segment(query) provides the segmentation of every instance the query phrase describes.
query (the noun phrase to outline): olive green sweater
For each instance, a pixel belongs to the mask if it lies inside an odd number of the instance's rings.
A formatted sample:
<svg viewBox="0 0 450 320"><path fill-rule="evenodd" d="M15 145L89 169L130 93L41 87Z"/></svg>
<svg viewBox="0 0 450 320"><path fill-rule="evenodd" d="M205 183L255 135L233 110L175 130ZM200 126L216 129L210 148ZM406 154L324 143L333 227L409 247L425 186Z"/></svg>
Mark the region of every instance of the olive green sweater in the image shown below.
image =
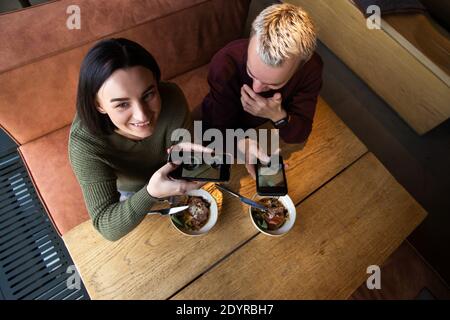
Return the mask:
<svg viewBox="0 0 450 320"><path fill-rule="evenodd" d="M151 136L140 141L134 141L116 133L105 136L97 136L92 134L82 125L78 116L76 115L71 126L68 149L71 166L81 187L86 206L94 226L106 239L114 241L125 235L137 226L143 219L148 211L157 200L149 195L146 189L147 183L154 172L164 165L167 159L167 148L172 145L171 136L173 130L177 128L191 128L191 122L186 100L181 90L174 84L160 82L159 89L162 103L161 110L154 132ZM122 191L131 191L136 193L125 201L119 202L120 195L118 189Z"/></svg>

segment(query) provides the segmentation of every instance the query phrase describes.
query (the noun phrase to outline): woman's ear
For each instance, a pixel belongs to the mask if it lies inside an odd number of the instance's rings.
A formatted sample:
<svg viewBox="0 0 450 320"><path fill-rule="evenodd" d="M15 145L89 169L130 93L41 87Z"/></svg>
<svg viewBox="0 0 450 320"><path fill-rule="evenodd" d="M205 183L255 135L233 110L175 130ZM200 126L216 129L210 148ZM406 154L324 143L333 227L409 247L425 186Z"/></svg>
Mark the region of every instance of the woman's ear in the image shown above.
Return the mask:
<svg viewBox="0 0 450 320"><path fill-rule="evenodd" d="M95 100L95 104L96 108L99 112L103 114L107 114L107 113L101 106L97 100Z"/></svg>

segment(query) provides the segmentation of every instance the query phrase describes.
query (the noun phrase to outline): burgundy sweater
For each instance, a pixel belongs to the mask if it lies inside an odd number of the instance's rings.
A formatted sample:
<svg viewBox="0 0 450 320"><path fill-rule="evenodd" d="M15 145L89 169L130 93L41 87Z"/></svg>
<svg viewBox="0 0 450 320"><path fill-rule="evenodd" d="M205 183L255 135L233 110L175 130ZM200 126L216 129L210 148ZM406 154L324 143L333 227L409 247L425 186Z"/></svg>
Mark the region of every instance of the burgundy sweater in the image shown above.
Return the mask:
<svg viewBox="0 0 450 320"><path fill-rule="evenodd" d="M264 118L254 116L244 111L240 99L240 90L244 83L252 87L252 80L246 71L248 39L241 39L230 43L215 54L211 62L208 77L210 91L204 99L202 106L203 128L216 128L223 130L228 128L233 129L241 128L245 130L259 126L269 120ZM285 86L277 90L260 93L263 97L271 97L276 92L280 92L282 96L282 106L291 117L288 125L280 129L280 136L287 143L300 143L306 140L310 134L318 96L322 85L322 74L323 64L319 55L315 52L311 59L295 73Z"/></svg>

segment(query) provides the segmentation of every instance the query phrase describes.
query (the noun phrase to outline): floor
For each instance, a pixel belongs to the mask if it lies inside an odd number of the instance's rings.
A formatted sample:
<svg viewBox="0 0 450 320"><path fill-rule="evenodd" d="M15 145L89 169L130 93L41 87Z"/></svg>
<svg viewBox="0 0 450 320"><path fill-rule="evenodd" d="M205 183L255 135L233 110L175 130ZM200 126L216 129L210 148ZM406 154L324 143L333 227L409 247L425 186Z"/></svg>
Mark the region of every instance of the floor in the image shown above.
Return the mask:
<svg viewBox="0 0 450 320"><path fill-rule="evenodd" d="M35 191L27 171L22 162L17 150L17 145L0 129L0 300L49 300L88 299L89 297L82 282L79 287L68 287L74 276L73 263L62 240L56 232L45 211Z"/></svg>
<svg viewBox="0 0 450 320"><path fill-rule="evenodd" d="M396 300L400 299L405 300L417 299L422 300L450 300L450 291L444 282L420 255L416 251L407 240L393 253L381 268L381 290L369 290L364 282L357 291L349 299L356 300L380 299L387 300Z"/></svg>

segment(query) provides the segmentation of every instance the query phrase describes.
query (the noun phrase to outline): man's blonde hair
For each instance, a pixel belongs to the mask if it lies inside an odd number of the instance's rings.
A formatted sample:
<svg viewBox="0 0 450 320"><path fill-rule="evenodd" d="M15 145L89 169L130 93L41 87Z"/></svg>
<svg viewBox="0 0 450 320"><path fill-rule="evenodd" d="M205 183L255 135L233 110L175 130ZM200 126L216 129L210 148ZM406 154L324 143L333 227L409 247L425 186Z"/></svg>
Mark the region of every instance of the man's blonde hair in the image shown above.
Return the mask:
<svg viewBox="0 0 450 320"><path fill-rule="evenodd" d="M276 4L268 7L258 15L252 24L251 36L255 36L257 41L257 52L264 63L273 66L280 66L286 58L293 56L299 56L303 60L309 60L313 53L316 47L316 34L315 27L312 20L306 12L301 8L297 6L289 4Z"/></svg>

